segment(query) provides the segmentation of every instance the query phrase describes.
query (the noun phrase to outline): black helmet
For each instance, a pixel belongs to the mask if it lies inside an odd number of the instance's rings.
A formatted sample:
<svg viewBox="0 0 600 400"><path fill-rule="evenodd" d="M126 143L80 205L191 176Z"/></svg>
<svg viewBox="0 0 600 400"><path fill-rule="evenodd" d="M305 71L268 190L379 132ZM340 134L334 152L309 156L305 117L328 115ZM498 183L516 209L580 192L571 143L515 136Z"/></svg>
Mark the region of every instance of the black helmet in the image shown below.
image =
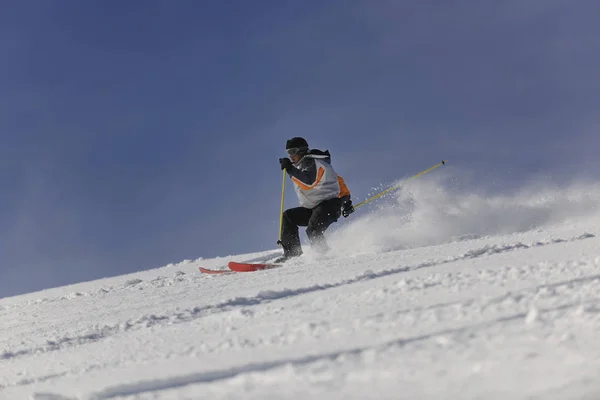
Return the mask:
<svg viewBox="0 0 600 400"><path fill-rule="evenodd" d="M304 148L308 149L308 147L309 147L307 142L304 138L300 137L295 137L286 141L286 151L287 149L296 148Z"/></svg>

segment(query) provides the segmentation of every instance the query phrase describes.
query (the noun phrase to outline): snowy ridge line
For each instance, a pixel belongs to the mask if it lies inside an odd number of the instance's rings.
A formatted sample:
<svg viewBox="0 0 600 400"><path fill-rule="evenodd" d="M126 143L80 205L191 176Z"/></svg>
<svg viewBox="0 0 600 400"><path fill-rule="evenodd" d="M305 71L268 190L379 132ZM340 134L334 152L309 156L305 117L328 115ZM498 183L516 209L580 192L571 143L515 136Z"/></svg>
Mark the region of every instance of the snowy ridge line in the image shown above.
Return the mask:
<svg viewBox="0 0 600 400"><path fill-rule="evenodd" d="M44 297L19 303L4 305L0 305L0 311L9 311L18 307L28 306L38 304L46 304L68 300L74 300L83 297L98 296L102 296L114 293L121 290L127 290L133 287L162 287L171 286L183 281L195 282L198 278L180 270L176 270L171 277L159 275L147 280L136 278L127 279L126 281L117 285L108 285L104 287L92 290L79 292L75 291L63 295L52 297ZM273 258L279 254L279 250L273 250L261 255L247 259L245 262L265 262ZM175 264L168 264L158 269L163 269L177 267L186 267L193 266L205 259L201 257L195 260L188 260ZM225 260L231 260L232 256L224 257ZM118 277L104 278L107 279L114 279ZM134 273L127 275L134 275Z"/></svg>
<svg viewBox="0 0 600 400"><path fill-rule="evenodd" d="M74 300L82 297L101 296L113 293L120 290L127 290L135 286L142 284L149 286L158 287L171 286L179 282L191 280L182 276L187 274L182 271L176 271L173 277L159 276L147 281L138 278L130 279L119 285L113 285L85 292L76 292L76 291L63 295L55 297L45 297L14 304L4 306L0 306L0 310L4 311L8 311L18 307L40 304L46 304L58 302L66 300Z"/></svg>
<svg viewBox="0 0 600 400"><path fill-rule="evenodd" d="M375 351L380 354L395 348L429 340L448 335L456 336L467 334L470 338L475 333L503 323L521 321L525 325L533 323L537 320L531 317L531 311L514 313L510 315L464 326L440 330L415 336L396 339L372 345L348 349L322 354L311 355L304 357L284 359L248 364L227 369L195 373L170 377L163 379L157 379L124 384L106 388L100 391L82 396L72 397L51 393L35 393L31 398L35 400L101 400L119 397L134 396L146 393L164 391L190 385L211 383L230 379L241 375L266 372L287 366L300 367L316 362L327 361L334 363L340 358L357 357L368 351ZM586 309L586 305L596 305L598 301L572 302L536 310L537 315L578 308L586 312L597 312L596 309ZM594 280L600 278L600 276L595 276Z"/></svg>
<svg viewBox="0 0 600 400"><path fill-rule="evenodd" d="M272 291L260 291L257 295L250 297L237 297L217 304L194 308L162 315L144 315L134 320L129 320L123 323L98 327L94 327L88 332L75 336L66 336L53 340L48 340L46 345L12 351L6 350L0 353L0 360L4 360L32 354L55 351L66 347L81 345L98 341L113 335L135 329L147 328L162 324L171 324L188 322L207 315L229 311L237 307L253 306L314 292L340 287L418 269L432 267L466 259L470 259L517 250L575 241L595 237L593 234L586 233L569 239L553 239L528 245L519 242L507 245L487 245L479 249L472 250L458 256L442 261L429 261L414 266L400 267L376 272L368 271L353 278L327 284L309 286L301 288Z"/></svg>

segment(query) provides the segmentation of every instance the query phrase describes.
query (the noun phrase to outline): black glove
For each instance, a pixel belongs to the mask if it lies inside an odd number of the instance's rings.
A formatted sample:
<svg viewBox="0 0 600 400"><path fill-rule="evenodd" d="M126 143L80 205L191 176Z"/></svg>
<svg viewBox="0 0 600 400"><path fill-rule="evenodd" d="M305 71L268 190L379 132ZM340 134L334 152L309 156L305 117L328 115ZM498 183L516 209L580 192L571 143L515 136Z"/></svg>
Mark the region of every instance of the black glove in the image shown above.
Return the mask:
<svg viewBox="0 0 600 400"><path fill-rule="evenodd" d="M284 169L288 170L294 166L289 158L280 158L279 160L282 171Z"/></svg>
<svg viewBox="0 0 600 400"><path fill-rule="evenodd" d="M346 200L342 205L341 212L342 214L345 218L355 211L351 200Z"/></svg>

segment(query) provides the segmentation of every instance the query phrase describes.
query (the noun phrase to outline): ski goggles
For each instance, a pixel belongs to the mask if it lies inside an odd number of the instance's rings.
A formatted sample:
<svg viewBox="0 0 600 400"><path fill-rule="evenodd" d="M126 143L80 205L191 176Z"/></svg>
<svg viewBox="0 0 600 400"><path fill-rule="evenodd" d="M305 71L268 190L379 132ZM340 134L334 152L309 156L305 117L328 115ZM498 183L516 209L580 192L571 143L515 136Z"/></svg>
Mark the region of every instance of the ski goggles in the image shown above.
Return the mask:
<svg viewBox="0 0 600 400"><path fill-rule="evenodd" d="M302 154L307 152L308 148L306 147L300 147L298 148L291 148L286 150L288 155L290 156L294 156L302 153Z"/></svg>

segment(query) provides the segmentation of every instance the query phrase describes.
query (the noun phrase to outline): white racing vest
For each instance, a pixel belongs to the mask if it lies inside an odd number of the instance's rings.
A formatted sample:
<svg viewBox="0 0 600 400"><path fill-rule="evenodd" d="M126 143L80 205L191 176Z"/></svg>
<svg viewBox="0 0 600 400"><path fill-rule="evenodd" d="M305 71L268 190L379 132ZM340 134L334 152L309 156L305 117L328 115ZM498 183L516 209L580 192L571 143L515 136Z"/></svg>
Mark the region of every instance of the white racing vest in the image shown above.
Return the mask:
<svg viewBox="0 0 600 400"><path fill-rule="evenodd" d="M335 198L337 198L340 192L340 186L337 174L329 162L330 158L328 155L309 154L304 156L300 163L300 165L313 160L303 160L306 158L314 160L316 171L316 177L314 182L308 183L304 182L296 177L291 176L292 181L301 206L310 209L314 208L323 201ZM301 172L304 169L299 168Z"/></svg>

